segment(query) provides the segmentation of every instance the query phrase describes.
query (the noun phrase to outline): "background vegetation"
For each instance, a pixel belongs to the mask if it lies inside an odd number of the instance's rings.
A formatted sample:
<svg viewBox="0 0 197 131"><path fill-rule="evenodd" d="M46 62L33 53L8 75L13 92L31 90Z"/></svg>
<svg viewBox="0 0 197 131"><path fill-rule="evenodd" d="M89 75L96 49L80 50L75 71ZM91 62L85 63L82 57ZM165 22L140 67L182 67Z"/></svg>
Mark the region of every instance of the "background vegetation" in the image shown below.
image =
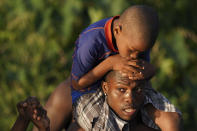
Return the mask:
<svg viewBox="0 0 197 131"><path fill-rule="evenodd" d="M74 42L83 28L92 23L103 18L119 14L128 6L136 4L146 4L155 8L159 14L160 20L160 34L151 54L151 62L156 66L158 70L156 75L152 81L154 88L161 92L169 99L182 111L184 121L183 125L185 130L189 131L193 131L197 130L197 103L196 101L197 91L197 19L196 15L197 9L197 0L191 0L131 0L58 0L16 0L12 1L8 0L0 0L0 112L0 129L4 131L9 130L17 117L16 106L17 102L23 100L28 96L37 96L43 104L55 87L69 75L71 66L71 57L73 50Z"/></svg>

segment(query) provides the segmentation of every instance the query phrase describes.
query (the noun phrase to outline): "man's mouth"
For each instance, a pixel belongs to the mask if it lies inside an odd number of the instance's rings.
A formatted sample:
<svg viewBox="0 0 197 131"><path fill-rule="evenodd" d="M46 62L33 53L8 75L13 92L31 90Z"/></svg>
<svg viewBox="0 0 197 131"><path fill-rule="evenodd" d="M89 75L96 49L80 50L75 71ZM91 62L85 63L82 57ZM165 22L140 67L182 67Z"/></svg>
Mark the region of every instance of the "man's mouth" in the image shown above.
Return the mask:
<svg viewBox="0 0 197 131"><path fill-rule="evenodd" d="M132 112L132 111L131 107L130 109L126 109L123 111L130 113L128 112Z"/></svg>
<svg viewBox="0 0 197 131"><path fill-rule="evenodd" d="M133 115L136 111L136 109L130 108L125 108L124 110L123 108L123 113L128 116L129 116Z"/></svg>

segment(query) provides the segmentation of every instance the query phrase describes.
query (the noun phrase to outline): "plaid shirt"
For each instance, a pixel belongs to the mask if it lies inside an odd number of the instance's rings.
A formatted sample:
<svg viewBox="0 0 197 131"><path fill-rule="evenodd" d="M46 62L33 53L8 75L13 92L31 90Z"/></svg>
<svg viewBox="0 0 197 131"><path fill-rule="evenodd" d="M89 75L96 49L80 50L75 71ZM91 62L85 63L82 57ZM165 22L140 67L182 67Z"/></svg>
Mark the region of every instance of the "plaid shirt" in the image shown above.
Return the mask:
<svg viewBox="0 0 197 131"><path fill-rule="evenodd" d="M87 131L122 131L124 127L124 131L130 130L128 125L133 124L122 120L117 117L115 113L110 109L105 99L105 96L102 91L100 87L97 91L98 92L88 94L81 96L79 100L74 104L74 117L75 119L81 127ZM154 90L153 88L149 87L145 88L145 98L144 105L148 103L152 103L154 107L160 110L167 112L177 112L181 114L180 111L177 110L174 105L169 102L164 96ZM141 108L140 111L141 115L141 119L145 125L152 128L159 129L159 127L152 121L148 115L148 114L144 108Z"/></svg>
<svg viewBox="0 0 197 131"><path fill-rule="evenodd" d="M87 94L81 97L77 102L76 107L74 111L74 117L80 126L87 131L121 131L123 127L127 124L128 124L127 122L120 119L118 119L118 118L109 107L105 99L105 97L100 88L96 93Z"/></svg>

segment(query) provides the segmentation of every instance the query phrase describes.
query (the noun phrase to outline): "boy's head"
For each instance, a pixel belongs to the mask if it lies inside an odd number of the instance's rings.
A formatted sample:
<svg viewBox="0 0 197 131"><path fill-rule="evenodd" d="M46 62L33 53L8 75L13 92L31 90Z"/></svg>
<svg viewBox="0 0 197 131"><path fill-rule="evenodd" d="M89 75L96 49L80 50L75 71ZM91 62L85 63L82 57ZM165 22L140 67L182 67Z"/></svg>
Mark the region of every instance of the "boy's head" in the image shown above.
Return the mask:
<svg viewBox="0 0 197 131"><path fill-rule="evenodd" d="M132 56L137 57L140 52L143 52L151 48L154 44L158 34L158 23L159 25L157 13L150 7L143 5L136 5L130 7L123 12L119 18L114 21L113 28L113 33L116 40L117 47L121 56L126 57L133 55Z"/></svg>
<svg viewBox="0 0 197 131"><path fill-rule="evenodd" d="M120 72L116 71L110 71L106 76L102 86L104 92L107 96L107 102L108 104L111 108L121 119L129 121L130 120L134 119L138 111L141 107L144 101L144 90L145 82L147 81L133 81L131 80L127 77L121 75Z"/></svg>

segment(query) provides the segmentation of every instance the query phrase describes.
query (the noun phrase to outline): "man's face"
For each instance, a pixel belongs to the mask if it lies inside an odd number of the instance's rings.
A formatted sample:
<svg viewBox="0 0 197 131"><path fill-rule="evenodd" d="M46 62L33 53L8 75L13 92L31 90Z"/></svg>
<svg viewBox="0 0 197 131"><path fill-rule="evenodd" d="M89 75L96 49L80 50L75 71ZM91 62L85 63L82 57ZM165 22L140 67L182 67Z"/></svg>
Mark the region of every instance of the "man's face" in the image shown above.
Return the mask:
<svg viewBox="0 0 197 131"><path fill-rule="evenodd" d="M144 82L140 82L132 81L125 77L120 77L122 78L117 78L114 80L115 78L113 78L104 84L107 88L106 95L107 93L107 101L109 105L120 118L128 121L132 119L136 116L137 112L140 108L143 103L144 99L144 93L143 89L144 85Z"/></svg>

